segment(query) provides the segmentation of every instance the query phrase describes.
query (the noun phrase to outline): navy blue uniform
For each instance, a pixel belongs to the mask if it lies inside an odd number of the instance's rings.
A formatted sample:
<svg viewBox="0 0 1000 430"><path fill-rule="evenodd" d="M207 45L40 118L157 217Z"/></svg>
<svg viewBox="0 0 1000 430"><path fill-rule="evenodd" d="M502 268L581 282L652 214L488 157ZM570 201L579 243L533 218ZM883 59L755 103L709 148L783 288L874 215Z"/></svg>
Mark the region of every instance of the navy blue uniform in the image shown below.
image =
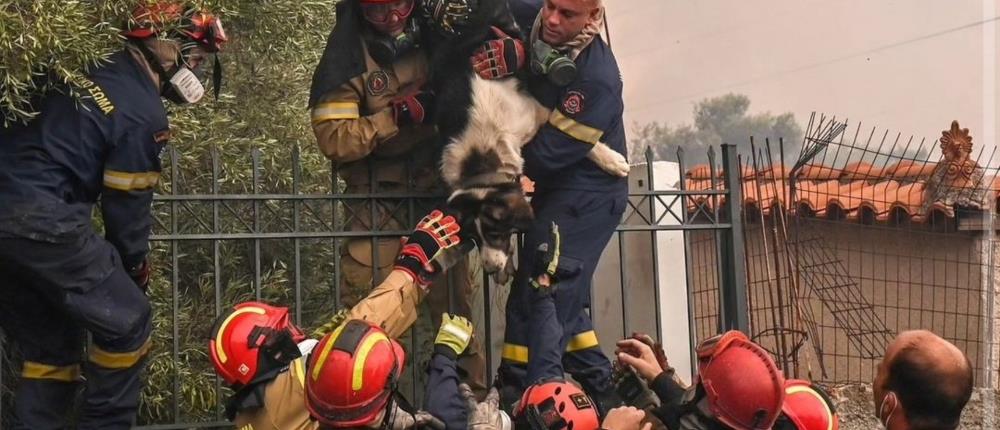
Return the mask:
<svg viewBox="0 0 1000 430"><path fill-rule="evenodd" d="M447 430L466 430L468 426L468 412L466 403L459 393L458 387L460 380L457 370L457 356L447 347L437 348L428 365L428 376L425 394L425 411L444 422Z"/></svg>
<svg viewBox="0 0 1000 430"><path fill-rule="evenodd" d="M52 92L41 101L39 116L28 123L0 130L0 325L19 347L25 360L16 397L17 425L32 429L62 428L82 369L87 381L78 425L80 429L128 428L134 419L141 387L139 377L149 345L150 307L147 299L125 270L140 265L147 255L151 222L150 205L161 167L158 157L168 137L167 117L157 88L140 64L126 51L113 55L110 62L59 92ZM91 212L99 201L106 235L99 237L91 225ZM86 361L82 360L85 330L93 334ZM70 91L84 96L79 99L65 94Z"/></svg>
<svg viewBox="0 0 1000 430"><path fill-rule="evenodd" d="M544 77L534 76L527 84L530 91L543 105L553 110L550 120L522 150L525 162L525 172L535 183L536 192L532 200L535 217L534 226L525 233L516 276L508 299L504 352L500 371L501 383L517 392L542 378L563 376L549 374L559 370L555 363L533 363L561 358L563 367L596 399L610 391L610 363L600 350L589 314L592 276L602 252L620 221L627 200L627 180L606 173L586 157L596 142L600 142L625 155L621 75L615 59L608 46L598 37L575 58L578 70L577 78L566 87L557 87ZM555 300L557 318L546 320L543 326L533 326L528 314L532 301L528 274L534 272L533 249L548 238L549 226L554 221L561 230L563 258L575 260L580 266L580 275L559 285ZM509 0L511 11L527 35L542 7L541 0ZM550 331L558 334L561 347L555 354L537 355L530 349L529 340L534 336L548 337Z"/></svg>

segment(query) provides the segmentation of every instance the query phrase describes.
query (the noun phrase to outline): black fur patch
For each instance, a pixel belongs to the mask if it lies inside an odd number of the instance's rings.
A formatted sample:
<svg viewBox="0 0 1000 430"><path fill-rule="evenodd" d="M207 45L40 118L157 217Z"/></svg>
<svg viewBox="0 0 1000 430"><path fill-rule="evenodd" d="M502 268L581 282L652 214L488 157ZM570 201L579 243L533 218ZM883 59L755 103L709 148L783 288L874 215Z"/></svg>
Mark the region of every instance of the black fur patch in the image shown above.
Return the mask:
<svg viewBox="0 0 1000 430"><path fill-rule="evenodd" d="M470 178L478 175L497 172L502 166L502 161L498 153L494 150L491 150L487 153L476 151L472 153L462 161L460 172L461 178Z"/></svg>

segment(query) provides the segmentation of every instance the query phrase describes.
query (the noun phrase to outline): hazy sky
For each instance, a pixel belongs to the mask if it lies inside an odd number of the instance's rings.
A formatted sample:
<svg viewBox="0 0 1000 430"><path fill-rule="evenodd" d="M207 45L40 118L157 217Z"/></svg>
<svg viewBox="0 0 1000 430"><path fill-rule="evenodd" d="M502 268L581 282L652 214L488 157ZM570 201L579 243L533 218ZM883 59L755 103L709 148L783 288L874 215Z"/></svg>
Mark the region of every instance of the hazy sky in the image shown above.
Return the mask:
<svg viewBox="0 0 1000 430"><path fill-rule="evenodd" d="M997 117L1000 110L1000 88L997 84L1000 0L604 0L608 10L612 45L624 75L627 124L659 121L671 124L690 123L693 104L701 99L731 92L747 94L752 101L751 112L792 112L804 127L812 110L933 140L956 119L971 131L977 148L985 142L997 145Z"/></svg>

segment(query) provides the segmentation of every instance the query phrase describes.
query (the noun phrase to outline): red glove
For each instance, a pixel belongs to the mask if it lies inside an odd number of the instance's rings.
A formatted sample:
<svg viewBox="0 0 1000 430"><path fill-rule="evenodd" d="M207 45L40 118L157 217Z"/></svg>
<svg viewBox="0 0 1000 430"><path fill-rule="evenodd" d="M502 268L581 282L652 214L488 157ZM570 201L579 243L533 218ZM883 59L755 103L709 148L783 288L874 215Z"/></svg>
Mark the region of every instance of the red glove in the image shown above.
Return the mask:
<svg viewBox="0 0 1000 430"><path fill-rule="evenodd" d="M390 101L393 108L395 123L400 126L424 124L432 119L433 113L434 94L431 91L422 90Z"/></svg>
<svg viewBox="0 0 1000 430"><path fill-rule="evenodd" d="M408 272L418 285L425 286L430 282L430 275L434 274L435 268L431 263L444 250L459 244L460 240L459 234L460 226L454 217L450 215L444 215L440 210L434 210L420 221L414 230L405 241L394 268Z"/></svg>
<svg viewBox="0 0 1000 430"><path fill-rule="evenodd" d="M511 37L495 26L491 28L497 38L483 43L473 54L470 60L474 71L483 79L497 79L513 75L518 70L524 66L526 58L524 45L522 41Z"/></svg>
<svg viewBox="0 0 1000 430"><path fill-rule="evenodd" d="M151 268L147 257L138 265L128 271L129 275L138 287L144 292L148 290Z"/></svg>

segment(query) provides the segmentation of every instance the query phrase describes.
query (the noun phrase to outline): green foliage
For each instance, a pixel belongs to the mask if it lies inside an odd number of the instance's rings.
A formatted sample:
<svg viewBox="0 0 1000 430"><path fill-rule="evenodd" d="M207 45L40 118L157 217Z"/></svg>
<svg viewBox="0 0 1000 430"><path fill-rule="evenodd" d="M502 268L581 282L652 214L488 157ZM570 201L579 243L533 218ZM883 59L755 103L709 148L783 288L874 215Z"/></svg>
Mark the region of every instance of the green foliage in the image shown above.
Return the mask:
<svg viewBox="0 0 1000 430"><path fill-rule="evenodd" d="M754 114L749 114L750 100L746 95L729 94L703 100L696 104L693 112L694 124L674 126L655 122L636 127L630 146L632 160L643 160L646 147L652 148L655 160L677 161L677 149L683 148L685 164L689 166L695 163L707 162L708 147L716 147L723 143L736 144L742 154L750 154L750 137L753 136L757 145L763 145L766 138L771 140L773 154L778 155L778 139L784 139L786 163L791 163L797 155L801 146L803 131L791 113L774 115L769 112Z"/></svg>
<svg viewBox="0 0 1000 430"><path fill-rule="evenodd" d="M316 149L306 106L311 76L334 22L334 0L221 0L207 3L211 10L220 11L230 41L219 56L224 66L224 84L218 102L208 96L198 105L179 107L168 105L172 133L171 150L164 154L164 172L157 194L196 193L244 194L292 191L292 148L300 148L300 193L332 193L330 164ZM207 336L219 310L256 297L285 305L295 305L294 281L302 285L301 323L305 328L317 327L330 318L333 308L333 248L330 240L301 242L303 277L297 281L291 268L294 252L293 240L259 242L259 255L253 241L220 241L217 251L211 242L152 242L153 282L149 295L154 310L153 347L149 358L138 423L143 424L224 420L218 405L227 392L220 389L207 355ZM119 30L138 0L15 0L0 6L0 111L4 123L28 120L34 111L28 102L48 88L49 76L69 80L122 47ZM171 211L178 211L177 231L196 231L199 219L212 219L211 206L175 207L157 202L153 211L158 220L169 220ZM280 223L291 223L291 211L275 202L261 202L261 230ZM250 204L233 204L235 215L223 211L222 225L232 225L251 210ZM4 415L12 413L10 385L4 384ZM256 185L250 155L253 150L260 154ZM14 362L6 362L4 381L14 381ZM218 154L219 178L213 184L213 150ZM327 221L334 218L332 209L315 208ZM169 233L170 222L153 228L156 234ZM214 276L217 260L220 277ZM10 422L6 415L0 427Z"/></svg>
<svg viewBox="0 0 1000 430"><path fill-rule="evenodd" d="M144 0L7 0L0 8L0 125L28 121L37 114L35 103L39 95L61 82L74 80L84 74L87 69L105 61L110 54L121 48L123 40L119 32L130 23L131 11ZM214 10L225 10L220 1L200 1L195 3Z"/></svg>
<svg viewBox="0 0 1000 430"><path fill-rule="evenodd" d="M174 165L166 153L161 193L212 193L215 187L220 194L290 193L292 189L292 148L300 148L300 193L328 193L332 191L329 163L316 149L306 107L311 76L333 24L334 1L259 0L230 0L225 3L224 21L230 40L220 57L224 67L224 88L218 101L206 100L196 105L170 108L172 144L176 151L176 177L170 172ZM181 242L174 251L167 242L153 243L157 286L151 297L156 317L154 329L156 355L151 358L140 414L140 423L196 422L220 419L215 375L206 354L207 339L217 311L256 297L275 303L294 305L293 241L263 241L260 245L260 282L255 275L256 250L252 241L220 242L218 253L220 279L215 279L215 250L211 242ZM329 241L304 241L301 245L303 274L302 297L301 322L304 327L316 327L330 317L332 310L333 251ZM262 202L261 229L281 222L292 223L290 211L275 202ZM183 210L177 231L196 231L198 219L212 219L210 208L193 206ZM174 378L178 381L179 418L172 412ZM212 183L212 150L217 151L220 176ZM169 205L156 205L160 219L168 219ZM233 204L236 214L247 214L251 204ZM257 181L255 185L251 151L258 152ZM177 276L178 291L170 292L170 276ZM223 216L221 223L235 223L234 217ZM172 352L175 340L179 344L176 361ZM172 251L178 254L177 267L173 266ZM177 308L176 329L170 316Z"/></svg>

